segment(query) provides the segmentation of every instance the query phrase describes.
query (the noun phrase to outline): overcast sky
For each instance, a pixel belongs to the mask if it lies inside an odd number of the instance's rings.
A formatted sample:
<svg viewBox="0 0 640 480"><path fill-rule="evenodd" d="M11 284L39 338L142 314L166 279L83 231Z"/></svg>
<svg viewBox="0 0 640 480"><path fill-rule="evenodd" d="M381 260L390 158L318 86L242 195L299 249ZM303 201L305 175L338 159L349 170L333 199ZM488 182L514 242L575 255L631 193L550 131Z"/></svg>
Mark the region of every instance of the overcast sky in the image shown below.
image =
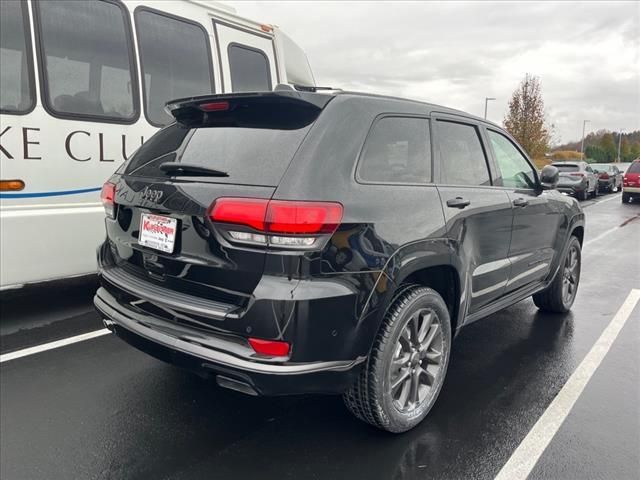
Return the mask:
<svg viewBox="0 0 640 480"><path fill-rule="evenodd" d="M306 51L318 84L415 98L456 108L482 116L485 97L497 97L496 101L489 103L488 119L501 124L512 92L527 72L540 76L548 121L556 127L556 141L565 142L580 139L583 118L591 121L587 129L640 129L640 2L533 2L529 3L485 2L286 2L224 2L236 8L238 14L260 21L278 25Z"/></svg>

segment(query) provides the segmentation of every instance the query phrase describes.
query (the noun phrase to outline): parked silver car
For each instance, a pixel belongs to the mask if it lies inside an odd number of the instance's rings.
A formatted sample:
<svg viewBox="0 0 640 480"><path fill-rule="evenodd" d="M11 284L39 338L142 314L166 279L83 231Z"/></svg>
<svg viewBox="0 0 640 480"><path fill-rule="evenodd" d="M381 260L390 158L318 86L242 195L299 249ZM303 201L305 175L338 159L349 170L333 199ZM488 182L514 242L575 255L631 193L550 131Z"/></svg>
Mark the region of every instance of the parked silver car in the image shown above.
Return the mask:
<svg viewBox="0 0 640 480"><path fill-rule="evenodd" d="M571 161L569 162L554 162L553 166L557 167L560 172L559 182L556 188L561 192L576 196L580 200L585 200L590 196L595 198L598 194L598 176L587 162L581 161Z"/></svg>

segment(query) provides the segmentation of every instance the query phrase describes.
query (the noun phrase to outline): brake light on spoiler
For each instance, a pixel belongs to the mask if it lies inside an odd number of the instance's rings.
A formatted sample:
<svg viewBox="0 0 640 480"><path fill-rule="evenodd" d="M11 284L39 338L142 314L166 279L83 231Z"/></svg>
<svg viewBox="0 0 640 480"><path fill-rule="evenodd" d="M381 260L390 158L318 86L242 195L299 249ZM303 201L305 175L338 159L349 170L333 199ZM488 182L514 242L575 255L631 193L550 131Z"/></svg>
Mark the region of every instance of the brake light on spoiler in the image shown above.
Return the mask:
<svg viewBox="0 0 640 480"><path fill-rule="evenodd" d="M292 201L245 198L224 197L218 199L212 204L209 215L211 220L222 227L223 234L232 242L268 246L287 249L313 249L320 248L341 223L343 215L343 206L336 202Z"/></svg>

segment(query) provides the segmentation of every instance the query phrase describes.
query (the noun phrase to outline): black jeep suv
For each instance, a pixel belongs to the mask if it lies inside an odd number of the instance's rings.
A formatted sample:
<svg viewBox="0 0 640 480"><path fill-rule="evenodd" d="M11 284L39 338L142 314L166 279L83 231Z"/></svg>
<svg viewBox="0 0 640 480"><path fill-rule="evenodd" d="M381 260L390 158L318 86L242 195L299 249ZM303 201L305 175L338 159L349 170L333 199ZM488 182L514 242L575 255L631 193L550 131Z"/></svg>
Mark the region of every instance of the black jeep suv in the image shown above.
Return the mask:
<svg viewBox="0 0 640 480"><path fill-rule="evenodd" d="M102 197L106 212L107 239L99 249L101 284L94 301L108 328L134 346L168 362L214 377L220 386L250 394L341 393L348 408L362 420L388 431L403 432L417 425L430 411L442 387L455 334L465 325L533 295L537 307L554 312L567 312L574 301L579 279L584 216L576 201L553 190L559 172L550 165L539 175L517 143L498 126L449 108L401 99L355 93L284 90L271 92L206 96L175 101L166 105L177 121L154 135L104 185Z"/></svg>

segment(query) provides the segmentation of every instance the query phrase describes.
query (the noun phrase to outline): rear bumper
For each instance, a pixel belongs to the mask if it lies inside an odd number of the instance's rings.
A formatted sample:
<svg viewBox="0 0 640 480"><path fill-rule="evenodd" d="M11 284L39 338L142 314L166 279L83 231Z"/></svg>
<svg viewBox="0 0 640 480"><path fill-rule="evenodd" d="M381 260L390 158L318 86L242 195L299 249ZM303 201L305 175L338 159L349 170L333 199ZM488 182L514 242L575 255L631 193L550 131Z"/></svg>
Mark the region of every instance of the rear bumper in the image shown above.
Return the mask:
<svg viewBox="0 0 640 480"><path fill-rule="evenodd" d="M634 187L627 186L623 186L623 193L640 193L640 186Z"/></svg>
<svg viewBox="0 0 640 480"><path fill-rule="evenodd" d="M570 194L574 195L581 192L585 191L587 187L586 185L579 184L577 185L557 185L556 189L561 192Z"/></svg>
<svg viewBox="0 0 640 480"><path fill-rule="evenodd" d="M269 359L249 359L239 347L237 339L218 335L196 332L191 335L181 334L179 329L169 325L164 326L156 318L133 311L121 304L105 288L99 288L93 302L104 319L105 326L129 344L157 358L207 376L214 376L221 386L256 395L276 395L310 393L340 393L346 390L356 377L364 357L348 360L295 363L287 360Z"/></svg>

